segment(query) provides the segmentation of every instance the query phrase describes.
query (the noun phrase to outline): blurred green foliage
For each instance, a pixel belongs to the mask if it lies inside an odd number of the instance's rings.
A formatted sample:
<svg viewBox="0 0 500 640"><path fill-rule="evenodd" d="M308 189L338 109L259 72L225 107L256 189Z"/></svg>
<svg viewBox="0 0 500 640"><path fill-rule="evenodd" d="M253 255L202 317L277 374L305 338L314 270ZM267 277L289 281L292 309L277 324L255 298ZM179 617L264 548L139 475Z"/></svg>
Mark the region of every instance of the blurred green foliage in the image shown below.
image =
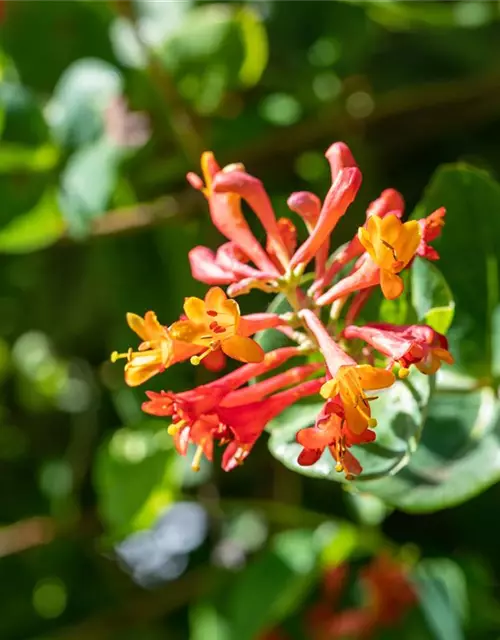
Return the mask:
<svg viewBox="0 0 500 640"><path fill-rule="evenodd" d="M1 596L0 637L7 640L48 639L214 640L253 639L277 625L293 640L309 638L303 614L318 596L321 573L346 561L358 566L387 548L409 560L420 603L397 628L381 630L379 638L491 639L500 636L500 561L494 519L500 473L499 411L500 339L499 307L500 213L500 9L498 3L470 1L220 2L64 1L0 2L0 464L3 483L0 536ZM140 408L144 391L125 387L120 367L107 362L109 352L131 344L123 314L154 309L165 324L177 319L184 296L205 290L191 279L186 252L198 243L216 246L220 238L210 225L204 200L186 186L185 172L198 170L200 152L212 148L223 163L240 161L266 184L278 214L285 214L288 193L306 188L323 196L329 185L329 169L321 154L335 139L348 142L365 176L360 196L336 231L339 245L352 236L368 203L389 185L405 194L408 215L422 217L441 205L448 208L446 228L435 246L441 255L439 270L422 262L414 265L407 296L396 303L373 302L385 320L420 319L448 333L458 366L439 377L434 390L421 378L398 384L380 406L380 439L364 451L363 463L370 475L353 494L317 465L304 477L269 456L264 435L243 467L227 475L205 463L197 475L173 450L165 421L146 419ZM294 468L295 429L310 423L311 406L301 404L279 418L267 442L273 455ZM183 364L152 380L148 388L182 390L208 380L208 373ZM240 299L245 312L262 309L266 297L256 294ZM349 591L350 606L364 599L355 583ZM186 511L184 502L200 506L200 511ZM381 470L396 474L378 479Z"/></svg>

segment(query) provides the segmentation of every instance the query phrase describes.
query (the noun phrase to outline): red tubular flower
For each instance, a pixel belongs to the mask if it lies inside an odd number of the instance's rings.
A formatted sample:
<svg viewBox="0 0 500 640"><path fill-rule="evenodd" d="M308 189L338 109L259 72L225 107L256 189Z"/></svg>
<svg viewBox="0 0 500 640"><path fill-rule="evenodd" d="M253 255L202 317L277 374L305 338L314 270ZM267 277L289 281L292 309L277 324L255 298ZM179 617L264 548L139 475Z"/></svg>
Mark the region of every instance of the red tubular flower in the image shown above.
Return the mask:
<svg viewBox="0 0 500 640"><path fill-rule="evenodd" d="M342 169L349 167L356 167L358 166L348 146L342 142L335 142L329 147L325 153L325 155L330 165L332 180L333 183Z"/></svg>
<svg viewBox="0 0 500 640"><path fill-rule="evenodd" d="M222 406L229 407L250 403L259 400L263 397L271 394L278 390L291 385L295 385L309 377L314 373L323 368L322 363L313 363L311 364L303 365L292 368L281 374L276 375L272 377L239 390L231 392L226 395L221 403Z"/></svg>
<svg viewBox="0 0 500 640"><path fill-rule="evenodd" d="M211 218L217 229L226 237L237 244L260 270L279 275L274 265L250 229L241 210L241 197L235 192L215 192L213 183L218 175L245 174L242 165L231 165L222 170L220 168L211 152L205 152L201 158L202 169L205 180L205 187L200 179L194 174L188 174L188 179L192 186L201 190L208 200Z"/></svg>
<svg viewBox="0 0 500 640"><path fill-rule="evenodd" d="M330 304L335 301L367 288L376 286L380 284L380 269L373 261L369 255L363 254L354 266L352 272L344 278L340 280L327 291L316 299L317 306L322 306Z"/></svg>
<svg viewBox="0 0 500 640"><path fill-rule="evenodd" d="M385 389L394 383L395 378L392 372L367 365L360 365L341 349L328 333L325 327L312 311L307 309L300 312L301 316L305 321L318 342L320 350L324 357L331 379L321 388L321 395L326 399L336 399L342 404L343 416L352 434L359 436L369 427L377 426L376 420L371 417L369 401L375 399L366 396L365 390Z"/></svg>
<svg viewBox="0 0 500 640"><path fill-rule="evenodd" d="M359 239L357 233L352 240L341 250L337 252L330 266L322 278L316 281L311 289L311 293L317 297L324 287L328 286L341 269L351 261L363 254L365 250ZM382 218L388 214L392 214L399 218L402 216L404 209L404 201L400 193L393 189L387 189L374 201L369 206L366 213L366 220L375 215Z"/></svg>
<svg viewBox="0 0 500 640"><path fill-rule="evenodd" d="M408 577L405 567L386 554L382 554L371 562L361 573L361 578L366 588L368 597L367 609L371 612L375 627L382 626L388 627L398 624L407 611L416 603L417 599L415 591Z"/></svg>
<svg viewBox="0 0 500 640"><path fill-rule="evenodd" d="M289 208L300 215L303 219L310 235L312 234L319 218L321 210L321 202L318 197L311 193L303 191L292 193L287 202ZM328 256L330 243L328 238L319 248L315 258L315 270L316 280L321 278L325 270L326 263Z"/></svg>
<svg viewBox="0 0 500 640"><path fill-rule="evenodd" d="M252 378L263 374L282 365L291 358L301 353L297 347L285 347L266 354L262 363L245 365L215 381L188 391L179 393L167 392L146 392L149 400L143 403L142 408L146 413L157 416L171 416L173 422L168 432L174 437L174 442L179 453L185 455L190 441L198 444L198 450L193 463L194 468L198 466L200 458L203 453L212 460L214 438L222 440L231 440L235 436L221 421L218 416L218 411L222 402L229 394L248 382ZM262 386L260 400L273 386L276 390L278 385L268 382L267 386ZM284 386L288 381L280 379ZM225 407L228 412L232 407ZM257 400L256 393L253 398Z"/></svg>
<svg viewBox="0 0 500 640"><path fill-rule="evenodd" d="M347 479L351 479L362 472L362 468L358 461L348 450L352 445L369 443L375 440L375 432L367 428L358 434L353 433L349 428L345 415L345 409L341 399L337 398L326 403L318 417L314 426L300 430L296 436L296 440L303 448L298 458L298 463L303 466L309 466L315 463L321 456L327 447L336 462L336 472L344 471Z"/></svg>
<svg viewBox="0 0 500 640"><path fill-rule="evenodd" d="M343 332L344 337L348 339L361 339L374 348L391 359L392 363L396 363L400 365L399 376L404 378L408 375L410 365L414 365L424 374L435 374L440 367L442 362L453 364L454 360L448 349L448 343L445 337L427 325L396 326L386 323L372 323L361 327L350 325L345 328Z"/></svg>
<svg viewBox="0 0 500 640"><path fill-rule="evenodd" d="M434 261L439 259L439 254L429 243L439 237L445 223L444 219L446 212L445 207L439 208L428 216L418 221L421 229L421 240L416 253L423 258Z"/></svg>
<svg viewBox="0 0 500 640"><path fill-rule="evenodd" d="M230 242L223 245L219 248L216 254L206 247L198 246L191 250L188 254L193 277L206 284L231 284L227 291L231 296L247 292L252 288L261 288L266 291L272 289L268 283L272 283L276 277L274 273L259 271L246 264L247 258L235 243Z"/></svg>
<svg viewBox="0 0 500 640"><path fill-rule="evenodd" d="M371 295L374 291L376 287L369 287L357 292L353 297L345 316L345 323L350 324L354 323L359 314Z"/></svg>
<svg viewBox="0 0 500 640"><path fill-rule="evenodd" d="M280 235L283 243L286 248L287 255L291 256L295 250L297 245L297 234L296 227L289 218L283 217L277 220L277 222ZM268 236L266 248L267 253L271 258L278 269L278 270L282 270L283 266L280 261L279 256L276 252L275 247Z"/></svg>
<svg viewBox="0 0 500 640"><path fill-rule="evenodd" d="M222 467L225 471L230 471L243 462L269 422L287 408L299 400L310 395L314 395L318 393L324 382L324 377L305 382L260 401L244 405L229 407L219 407L218 414L222 423L228 427L235 437L227 446L223 454Z"/></svg>
<svg viewBox="0 0 500 640"><path fill-rule="evenodd" d="M327 239L339 220L345 213L347 209L354 199L361 184L361 173L357 167L351 167L340 170L324 201L319 218L313 232L292 257L289 268L294 269L300 265L307 265Z"/></svg>
<svg viewBox="0 0 500 640"><path fill-rule="evenodd" d="M276 273L267 272L263 272L248 265L249 259L235 242L228 242L219 247L216 254L216 260L222 267L231 270L238 279L242 277L261 278L273 279Z"/></svg>
<svg viewBox="0 0 500 640"><path fill-rule="evenodd" d="M270 200L260 180L243 171L220 172L216 175L213 185L214 192L218 194L229 194L245 200L256 214L263 226L268 236L268 242L283 269L288 267L290 256L281 234Z"/></svg>
<svg viewBox="0 0 500 640"><path fill-rule="evenodd" d="M214 373L218 373L226 367L227 362L227 358L225 354L221 351L214 351L205 358L202 363L207 370Z"/></svg>
<svg viewBox="0 0 500 640"><path fill-rule="evenodd" d="M215 285L222 285L229 284L237 280L237 276L229 269L224 267L218 263L217 258L213 251L207 247L201 246L197 246L189 251L188 256L191 268L192 276L197 280L206 284Z"/></svg>
<svg viewBox="0 0 500 640"><path fill-rule="evenodd" d="M321 210L321 201L315 194L305 191L291 193L287 201L287 204L290 210L300 215L308 227L308 228L311 233L319 217Z"/></svg>

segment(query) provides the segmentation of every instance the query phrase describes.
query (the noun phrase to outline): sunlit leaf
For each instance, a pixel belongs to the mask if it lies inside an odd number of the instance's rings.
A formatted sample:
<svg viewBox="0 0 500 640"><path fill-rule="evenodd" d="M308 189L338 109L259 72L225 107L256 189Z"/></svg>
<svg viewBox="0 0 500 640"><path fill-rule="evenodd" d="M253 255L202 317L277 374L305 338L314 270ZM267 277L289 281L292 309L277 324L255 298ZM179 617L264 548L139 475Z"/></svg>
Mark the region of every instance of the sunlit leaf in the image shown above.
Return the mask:
<svg viewBox="0 0 500 640"><path fill-rule="evenodd" d="M360 487L368 484L360 480L395 474L409 463L411 454L415 451L422 428L426 409L431 391L430 378L414 371L407 381L398 381L388 390L380 392L378 398L371 406L373 415L378 421L376 442L366 445L353 447L352 452L359 460L363 468L363 473L359 478ZM313 425L323 403L319 403L295 405L278 416L270 425L269 449L274 456L289 468L304 475L345 482L344 475L335 471L335 462L327 449L316 463L309 467L299 465L297 459L302 447L294 441L298 430Z"/></svg>
<svg viewBox="0 0 500 640"><path fill-rule="evenodd" d="M429 512L459 504L483 491L500 479L500 407L491 389L485 388L476 391L462 392L436 392L431 401L420 442L408 465L393 477L379 480L359 483L361 489L379 496L389 504L408 511Z"/></svg>
<svg viewBox="0 0 500 640"><path fill-rule="evenodd" d="M21 253L33 251L50 245L61 237L65 230L66 226L60 211L55 190L48 190L31 210L15 218L8 224L0 230L0 252L11 253Z"/></svg>
<svg viewBox="0 0 500 640"><path fill-rule="evenodd" d="M453 320L455 305L451 291L443 276L435 265L427 260L417 258L412 265L411 278L411 298L413 306L417 313L418 320L429 325L441 333L446 334Z"/></svg>
<svg viewBox="0 0 500 640"><path fill-rule="evenodd" d="M123 428L115 432L109 441L103 443L97 455L94 470L94 481L98 496L100 513L108 528L108 532L114 537L121 537L127 533L150 526L176 495L177 487L170 472L170 468L175 455L171 448L171 440L165 430L156 420L140 424L135 428Z"/></svg>
<svg viewBox="0 0 500 640"><path fill-rule="evenodd" d="M500 279L500 244L497 240L500 236L500 186L485 172L466 165L447 165L437 171L416 210L414 217L421 218L443 205L447 208L446 222L443 232L433 243L440 255L439 266L453 294L456 305L455 316L449 334L451 350L457 362L456 367L464 372L479 377L492 377L492 333L491 318L494 310L500 299L499 283Z"/></svg>

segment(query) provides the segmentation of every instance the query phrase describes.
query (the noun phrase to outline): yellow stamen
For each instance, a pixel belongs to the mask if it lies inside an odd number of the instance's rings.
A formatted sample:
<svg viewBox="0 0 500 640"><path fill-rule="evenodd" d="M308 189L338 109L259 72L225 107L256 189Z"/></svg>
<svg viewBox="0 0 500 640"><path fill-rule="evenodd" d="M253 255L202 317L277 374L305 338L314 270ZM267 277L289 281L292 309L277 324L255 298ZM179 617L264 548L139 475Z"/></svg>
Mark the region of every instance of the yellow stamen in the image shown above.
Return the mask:
<svg viewBox="0 0 500 640"><path fill-rule="evenodd" d="M121 359L125 358L129 361L130 361L133 354L133 350L131 346L126 353L120 353L117 351L113 351L113 352L110 357L111 362L114 363L119 359Z"/></svg>
<svg viewBox="0 0 500 640"><path fill-rule="evenodd" d="M171 436L173 436L177 435L182 428L187 424L185 420L181 420L177 422L170 424L167 429L167 433Z"/></svg>
<svg viewBox="0 0 500 640"><path fill-rule="evenodd" d="M214 348L213 346L210 346L207 350L200 355L195 355L190 358L190 361L192 365L197 366L201 363L201 361L205 358L211 353L213 352Z"/></svg>
<svg viewBox="0 0 500 640"><path fill-rule="evenodd" d="M367 422L368 427L376 427L378 423L376 419L371 417L366 409L360 407L359 400L355 407ZM362 395L359 399L364 407L364 401L365 403L366 396ZM369 409L369 406L367 401L367 405Z"/></svg>
<svg viewBox="0 0 500 640"><path fill-rule="evenodd" d="M337 472L341 472L343 471L343 467L342 463L338 462L337 463L335 467L335 471Z"/></svg>
<svg viewBox="0 0 500 640"><path fill-rule="evenodd" d="M203 454L203 447L199 445L194 455L192 462L191 467L193 471L198 472L200 469L200 464Z"/></svg>
<svg viewBox="0 0 500 640"><path fill-rule="evenodd" d="M410 372L410 370L409 368L401 367L398 372L398 376L400 379L404 379L407 378Z"/></svg>

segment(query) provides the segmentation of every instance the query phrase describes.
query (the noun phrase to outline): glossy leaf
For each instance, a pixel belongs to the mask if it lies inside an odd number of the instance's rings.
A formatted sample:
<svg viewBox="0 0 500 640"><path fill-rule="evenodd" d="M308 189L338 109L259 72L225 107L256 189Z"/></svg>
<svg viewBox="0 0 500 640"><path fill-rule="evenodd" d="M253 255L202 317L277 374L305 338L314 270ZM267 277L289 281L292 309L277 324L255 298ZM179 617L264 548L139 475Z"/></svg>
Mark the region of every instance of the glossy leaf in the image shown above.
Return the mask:
<svg viewBox="0 0 500 640"><path fill-rule="evenodd" d="M417 314L418 321L429 325L441 333L446 334L453 320L455 305L452 293L444 277L435 264L427 260L416 258L411 269L411 303Z"/></svg>
<svg viewBox="0 0 500 640"><path fill-rule="evenodd" d="M114 537L120 537L132 531L150 526L170 502L174 499L177 486L172 481L170 466L174 459L171 440L166 431L161 429L156 422L143 422L136 428L123 428L115 432L110 440L102 445L96 458L94 473L94 481L98 496L100 513L106 524L108 532Z"/></svg>
<svg viewBox="0 0 500 640"><path fill-rule="evenodd" d="M390 389L380 392L378 399L371 406L374 417L378 420L377 439L374 443L352 448L352 452L359 460L364 469L359 481L394 474L408 464L411 455L415 450L423 424L426 408L431 392L431 386L429 378L414 371L407 381L397 381ZM320 402L312 404L294 405L275 419L270 426L269 449L274 456L289 468L304 475L345 482L344 475L335 471L335 464L328 450L313 466L303 467L296 462L302 447L295 442L296 431L312 425L322 406Z"/></svg>
<svg viewBox="0 0 500 640"><path fill-rule="evenodd" d="M48 190L30 211L18 216L0 230L0 252L9 253L22 253L34 251L50 245L61 237L65 230L66 226L58 206L55 190Z"/></svg>
<svg viewBox="0 0 500 640"><path fill-rule="evenodd" d="M393 477L370 482L359 482L360 488L381 497L389 504L408 511L421 512L434 511L462 503L489 487L500 479L500 407L491 389L485 388L476 391L464 392L436 392L430 404L421 440L408 466Z"/></svg>
<svg viewBox="0 0 500 640"><path fill-rule="evenodd" d="M456 368L477 377L492 377L492 314L500 298L499 285L500 244L497 240L500 236L500 186L485 172L466 165L447 165L437 171L413 217L421 218L443 205L447 208L446 222L443 232L433 243L440 255L439 267L453 292L456 305L456 315L449 335L451 350L457 361Z"/></svg>

